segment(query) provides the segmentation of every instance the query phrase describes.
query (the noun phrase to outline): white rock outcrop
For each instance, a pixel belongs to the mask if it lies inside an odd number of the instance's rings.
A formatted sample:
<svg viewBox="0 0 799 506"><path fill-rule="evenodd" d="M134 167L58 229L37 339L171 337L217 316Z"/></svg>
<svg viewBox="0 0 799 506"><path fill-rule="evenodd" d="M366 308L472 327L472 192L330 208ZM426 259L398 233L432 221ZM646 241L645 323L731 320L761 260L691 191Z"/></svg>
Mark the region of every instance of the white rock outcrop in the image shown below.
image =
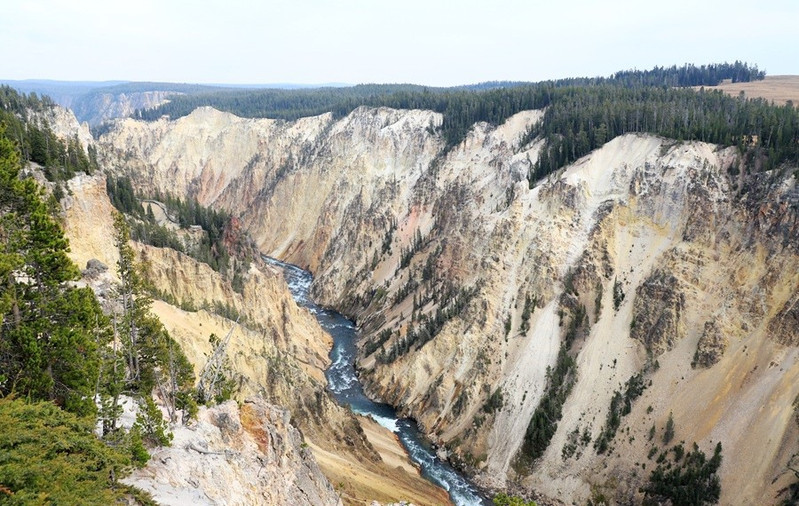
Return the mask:
<svg viewBox="0 0 799 506"><path fill-rule="evenodd" d="M239 407L233 400L211 408L201 408L198 419L187 426L175 426L171 427L174 437L171 446L155 449L146 467L135 471L123 481L150 493L160 505L223 505L284 504L318 506L336 506L342 504L341 499L320 470L311 452L303 442L301 434L290 423L290 414L285 410L258 400L247 400Z"/></svg>

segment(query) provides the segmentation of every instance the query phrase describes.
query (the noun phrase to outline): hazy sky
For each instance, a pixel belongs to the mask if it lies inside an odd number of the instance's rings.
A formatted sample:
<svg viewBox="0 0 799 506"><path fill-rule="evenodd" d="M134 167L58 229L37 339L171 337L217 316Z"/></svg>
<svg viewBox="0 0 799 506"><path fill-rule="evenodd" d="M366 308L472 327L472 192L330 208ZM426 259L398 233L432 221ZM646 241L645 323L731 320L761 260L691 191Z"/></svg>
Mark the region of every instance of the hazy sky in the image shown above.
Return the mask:
<svg viewBox="0 0 799 506"><path fill-rule="evenodd" d="M214 83L316 83L409 82L432 85L466 84L492 80L539 80L563 77L606 75L618 70L687 63L705 63L740 60L756 64L770 74L799 74L799 1L609 0L479 0L395 0L390 2L379 0L17 0L4 2L0 26L0 46L5 50L0 65L0 79L121 80Z"/></svg>

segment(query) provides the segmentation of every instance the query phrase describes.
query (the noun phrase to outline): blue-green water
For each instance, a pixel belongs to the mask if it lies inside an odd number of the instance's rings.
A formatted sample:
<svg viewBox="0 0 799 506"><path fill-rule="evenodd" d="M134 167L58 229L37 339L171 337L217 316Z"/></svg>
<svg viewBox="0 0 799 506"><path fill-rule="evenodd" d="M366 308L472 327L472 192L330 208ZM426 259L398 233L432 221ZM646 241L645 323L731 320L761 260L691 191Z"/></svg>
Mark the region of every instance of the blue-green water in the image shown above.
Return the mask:
<svg viewBox="0 0 799 506"><path fill-rule="evenodd" d="M395 409L389 405L372 401L364 393L354 367L357 350L356 346L357 328L352 322L337 312L317 306L309 297L309 291L312 280L311 274L299 267L268 258L268 262L282 269L290 290L296 302L307 309L316 317L322 328L332 336L334 343L330 353L331 365L326 372L329 389L338 402L351 408L353 412L371 417L381 425L396 434L412 461L418 465L424 477L447 491L454 504L458 506L485 505L491 504L470 482L447 463L438 458L412 420L398 418Z"/></svg>

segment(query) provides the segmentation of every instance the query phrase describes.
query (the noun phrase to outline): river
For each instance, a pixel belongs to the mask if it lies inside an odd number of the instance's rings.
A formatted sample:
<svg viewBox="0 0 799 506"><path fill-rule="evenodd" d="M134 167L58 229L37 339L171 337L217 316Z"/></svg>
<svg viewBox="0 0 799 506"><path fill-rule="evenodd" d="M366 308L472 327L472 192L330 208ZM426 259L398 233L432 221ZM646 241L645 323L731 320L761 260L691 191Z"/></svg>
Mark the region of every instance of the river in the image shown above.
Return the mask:
<svg viewBox="0 0 799 506"><path fill-rule="evenodd" d="M413 419L397 418L396 412L392 406L370 400L365 394L355 371L357 328L353 323L338 312L320 307L310 299L309 294L312 277L310 273L296 266L265 257L267 262L281 268L290 290L296 302L310 311L317 319L321 327L332 336L334 343L330 354L331 364L325 373L329 389L338 402L351 408L353 412L371 417L382 426L395 433L412 461L419 466L422 476L447 491L456 506L491 505L489 501L478 493L477 489L462 475L436 456L429 443L419 431Z"/></svg>

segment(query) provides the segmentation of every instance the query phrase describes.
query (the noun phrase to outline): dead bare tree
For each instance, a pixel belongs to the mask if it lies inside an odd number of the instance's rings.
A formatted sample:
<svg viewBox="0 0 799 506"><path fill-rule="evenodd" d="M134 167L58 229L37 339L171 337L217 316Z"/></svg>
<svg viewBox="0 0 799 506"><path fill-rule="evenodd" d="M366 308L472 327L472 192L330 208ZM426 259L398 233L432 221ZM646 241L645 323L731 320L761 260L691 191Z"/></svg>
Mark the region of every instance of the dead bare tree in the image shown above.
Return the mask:
<svg viewBox="0 0 799 506"><path fill-rule="evenodd" d="M238 323L239 319L237 319L225 338L218 342L213 350L211 355L202 370L198 384L198 393L202 399L213 399L218 393L219 384L224 375L226 353L226 349L232 335Z"/></svg>

